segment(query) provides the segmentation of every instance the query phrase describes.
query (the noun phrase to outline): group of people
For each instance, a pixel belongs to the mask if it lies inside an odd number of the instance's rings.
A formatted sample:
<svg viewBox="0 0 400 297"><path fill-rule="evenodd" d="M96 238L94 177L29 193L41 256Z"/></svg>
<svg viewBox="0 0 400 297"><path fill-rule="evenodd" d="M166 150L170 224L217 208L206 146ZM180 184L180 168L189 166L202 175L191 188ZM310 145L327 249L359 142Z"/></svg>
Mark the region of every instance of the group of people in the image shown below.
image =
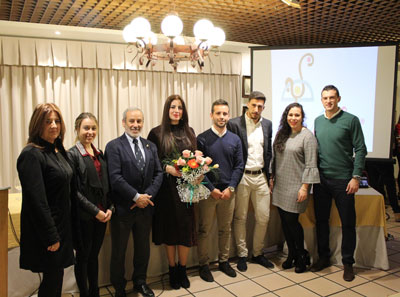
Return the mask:
<svg viewBox="0 0 400 297"><path fill-rule="evenodd" d="M108 143L104 154L92 144L98 131L97 119L90 113L81 113L75 121L76 144L67 152L63 145L65 126L59 107L51 103L39 104L35 109L30 121L28 142L18 158L17 166L22 188L20 268L43 273L38 296L61 296L64 268L75 264L75 276L81 296L99 297L98 278L98 255L103 241L107 221L111 223L111 249L110 279L117 297L126 296L125 257L130 232L133 236L134 250L132 278L135 290L145 296L155 296L145 281L150 254L150 233L155 244L165 246L169 267L169 281L172 289L190 288L186 267L190 247L197 245L200 278L208 282L214 281L209 266L208 248L211 228L216 216L218 228L218 269L232 278L237 274L228 262L232 221L238 258L237 267L238 271L246 271L249 252L246 239L246 227L249 203L253 206L255 219L251 256L252 261L270 269L275 266L262 254L269 218L271 201L278 208L288 248L288 258L281 264L284 269L294 267L297 274L306 271L311 259L304 247L304 233L298 217L307 207L309 193L313 184L319 259L311 267L311 271L318 271L330 266L329 233L329 217L333 197L339 210L343 230L342 253L345 280L350 281L355 278L352 267L356 238L354 196L364 164L366 152L362 130L358 118L340 109L338 105L340 98L338 89L330 84L322 90L321 100L326 112L315 120L315 135L304 126L305 112L299 103L289 104L283 113L275 140L272 145L272 122L261 116L267 98L261 92L255 91L250 94L247 113L231 120L229 105L225 100L220 99L213 102L210 115L212 126L197 137L190 126L185 101L178 95L169 96L165 102L161 124L151 130L146 140L141 134L145 119L142 110L128 107L123 114L122 125L125 130L124 134ZM203 182L210 192L210 196L198 203L199 220L197 233L193 204L182 202L177 189L177 181L182 175L179 169L166 161L185 150L201 151L219 165L218 175L205 174Z"/></svg>

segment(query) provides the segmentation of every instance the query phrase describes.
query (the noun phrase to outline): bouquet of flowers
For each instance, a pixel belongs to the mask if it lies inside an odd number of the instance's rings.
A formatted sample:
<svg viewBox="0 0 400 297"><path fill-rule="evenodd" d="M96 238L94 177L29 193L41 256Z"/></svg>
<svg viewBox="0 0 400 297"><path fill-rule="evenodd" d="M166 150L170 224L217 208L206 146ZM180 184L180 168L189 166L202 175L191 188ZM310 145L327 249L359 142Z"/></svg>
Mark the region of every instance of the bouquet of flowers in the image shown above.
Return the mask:
<svg viewBox="0 0 400 297"><path fill-rule="evenodd" d="M200 200L207 199L210 194L209 190L203 183L199 183L198 181L200 177L210 171L219 167L218 163L211 166L212 160L210 157L204 157L202 152L198 150L192 152L189 150L184 150L181 156L172 160L172 164L167 164L173 166L183 175L177 179L177 190L182 202L193 203L198 203Z"/></svg>

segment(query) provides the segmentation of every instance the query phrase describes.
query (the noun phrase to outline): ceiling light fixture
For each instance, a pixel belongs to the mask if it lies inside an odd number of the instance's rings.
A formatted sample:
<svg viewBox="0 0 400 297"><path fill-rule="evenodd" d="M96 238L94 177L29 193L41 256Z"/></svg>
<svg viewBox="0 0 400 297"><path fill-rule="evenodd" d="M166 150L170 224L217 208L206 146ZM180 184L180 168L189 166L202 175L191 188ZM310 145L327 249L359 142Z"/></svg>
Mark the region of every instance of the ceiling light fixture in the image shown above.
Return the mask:
<svg viewBox="0 0 400 297"><path fill-rule="evenodd" d="M300 1L298 0L280 0L284 3L292 7L300 9L301 8L300 5Z"/></svg>
<svg viewBox="0 0 400 297"><path fill-rule="evenodd" d="M198 20L194 26L195 43L186 44L181 33L183 29L183 24L181 20L177 15L173 13L165 17L161 24L161 30L168 39L157 44L157 35L151 31L151 26L148 20L142 17L138 17L132 20L132 22L124 28L123 33L124 40L129 43L128 49L136 48L138 54L144 53L139 58L140 65L144 65L144 58L147 58L146 68L151 62L153 66L157 60L168 60L175 72L180 61L190 61L193 68L195 68L197 63L201 71L204 66L204 59L209 55L209 49L216 49L224 43L225 39L225 34L223 30L213 25L211 21L204 19Z"/></svg>

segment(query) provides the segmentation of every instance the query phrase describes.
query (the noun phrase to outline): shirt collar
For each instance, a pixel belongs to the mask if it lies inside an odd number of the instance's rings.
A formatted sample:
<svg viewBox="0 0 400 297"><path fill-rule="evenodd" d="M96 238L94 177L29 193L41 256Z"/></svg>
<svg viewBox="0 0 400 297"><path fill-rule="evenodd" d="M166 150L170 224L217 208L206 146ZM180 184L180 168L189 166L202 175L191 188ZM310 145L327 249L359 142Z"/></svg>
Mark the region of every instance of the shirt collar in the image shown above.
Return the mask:
<svg viewBox="0 0 400 297"><path fill-rule="evenodd" d="M247 111L245 114L245 119L247 124L256 125L260 124L263 118L262 119L262 115L260 118L258 122L256 123L254 123L253 119L252 119L247 115Z"/></svg>
<svg viewBox="0 0 400 297"><path fill-rule="evenodd" d="M83 157L85 156L89 156L90 155L86 150L80 141L77 141L76 146L78 150ZM100 154L100 153L92 143L91 146L93 150L94 155L96 156Z"/></svg>
<svg viewBox="0 0 400 297"><path fill-rule="evenodd" d="M125 132L125 134L129 142L129 143L133 143L133 139L135 139L129 135ZM139 143L141 142L140 137L141 136L136 137L136 139L137 139Z"/></svg>
<svg viewBox="0 0 400 297"><path fill-rule="evenodd" d="M223 137L227 132L227 128L225 127L224 131L221 133L218 132L214 126L213 124L211 127L211 130L219 137Z"/></svg>
<svg viewBox="0 0 400 297"><path fill-rule="evenodd" d="M324 115L326 119L329 119L329 120L334 118L335 117L342 111L340 107L337 112L333 114L330 118L327 117L326 112L324 112Z"/></svg>

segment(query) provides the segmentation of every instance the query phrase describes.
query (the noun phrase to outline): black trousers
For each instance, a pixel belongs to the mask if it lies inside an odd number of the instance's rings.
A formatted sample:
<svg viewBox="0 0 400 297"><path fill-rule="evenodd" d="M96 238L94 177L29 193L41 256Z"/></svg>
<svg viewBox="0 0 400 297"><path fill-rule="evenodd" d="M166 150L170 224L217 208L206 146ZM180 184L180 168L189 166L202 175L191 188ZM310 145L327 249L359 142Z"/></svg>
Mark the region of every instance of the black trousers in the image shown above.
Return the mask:
<svg viewBox="0 0 400 297"><path fill-rule="evenodd" d="M368 173L369 181L370 186L374 188L384 196L385 196L385 185L387 193L389 202L392 208L394 213L400 213L400 209L396 192L396 187L394 173L394 168L393 163L387 162L366 161L366 169Z"/></svg>
<svg viewBox="0 0 400 297"><path fill-rule="evenodd" d="M139 285L146 282L146 276L150 252L150 239L149 239L152 221L152 214L151 209L141 209L137 207L128 215L122 216L114 215L111 220L111 235L112 245L110 269L111 278L110 279L112 284L116 290L121 290L125 288L126 282L124 277L125 273L125 254L130 233L132 233L134 245L133 267L134 269L132 279L135 285Z"/></svg>
<svg viewBox="0 0 400 297"><path fill-rule="evenodd" d="M289 256L294 258L300 255L304 254L304 232L302 226L299 222L298 217L299 219L299 213L288 212L278 207L278 210L281 220L282 227L284 234L288 247L289 252Z"/></svg>
<svg viewBox="0 0 400 297"><path fill-rule="evenodd" d="M64 273L64 269L60 269L62 270L56 270L49 272L43 272L43 278L38 291L38 297L61 297L62 291L63 277Z"/></svg>
<svg viewBox="0 0 400 297"><path fill-rule="evenodd" d="M330 258L329 237L330 233L329 224L329 220L332 202L332 198L334 199L340 216L342 227L342 241L341 245L342 263L345 264L354 264L354 252L356 244L356 231L355 227L356 221L354 194L348 195L346 192L347 183L351 180L345 179L328 179L321 175L320 176L321 183L313 185L314 193L314 206L316 221L316 227L318 250L319 258Z"/></svg>
<svg viewBox="0 0 400 297"><path fill-rule="evenodd" d="M76 263L74 268L76 281L80 292L80 296L96 296L98 292L98 255L102 245L106 229L106 224L93 219L94 220L85 221L81 220L80 224L82 236L82 249L78 249L76 252Z"/></svg>

